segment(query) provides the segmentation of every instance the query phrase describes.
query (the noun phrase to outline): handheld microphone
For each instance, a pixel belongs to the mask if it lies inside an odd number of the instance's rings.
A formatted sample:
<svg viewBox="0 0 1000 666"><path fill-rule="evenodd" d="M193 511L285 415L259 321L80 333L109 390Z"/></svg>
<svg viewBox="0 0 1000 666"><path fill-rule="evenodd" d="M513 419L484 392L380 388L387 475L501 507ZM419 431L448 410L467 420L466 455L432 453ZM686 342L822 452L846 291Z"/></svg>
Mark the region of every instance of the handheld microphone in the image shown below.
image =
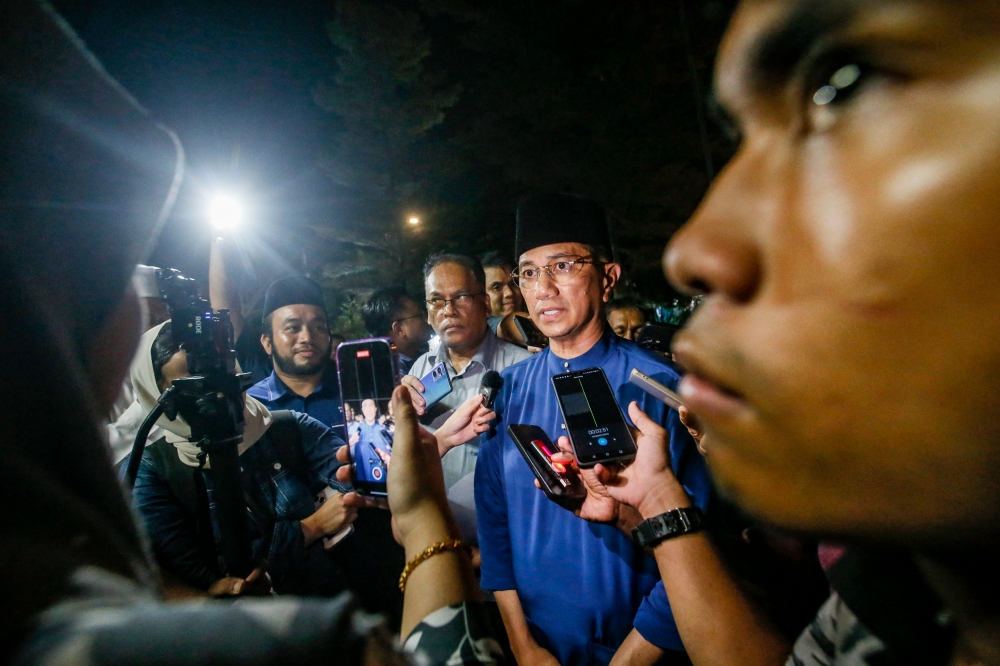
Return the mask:
<svg viewBox="0 0 1000 666"><path fill-rule="evenodd" d="M504 382L500 374L494 370L489 370L484 374L479 391L484 398L483 405L488 409L492 409L493 404Z"/></svg>

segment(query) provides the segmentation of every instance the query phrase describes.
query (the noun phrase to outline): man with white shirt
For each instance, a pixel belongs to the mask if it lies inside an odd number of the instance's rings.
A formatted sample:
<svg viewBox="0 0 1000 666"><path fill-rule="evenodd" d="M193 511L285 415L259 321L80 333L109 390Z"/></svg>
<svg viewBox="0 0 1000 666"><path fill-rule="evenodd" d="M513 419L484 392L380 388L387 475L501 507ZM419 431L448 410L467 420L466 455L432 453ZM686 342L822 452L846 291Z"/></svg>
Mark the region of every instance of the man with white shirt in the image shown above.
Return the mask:
<svg viewBox="0 0 1000 666"><path fill-rule="evenodd" d="M429 322L440 340L439 344L418 358L403 381L410 389L414 404L426 425L433 429L440 426L456 408L478 392L484 375L489 370L499 371L531 356L530 352L498 338L486 323L490 312L489 298L486 293L484 268L476 258L458 254L436 254L429 257L424 268L424 280ZM462 478L474 472L479 449L479 438L448 451L442 459L446 489L450 489ZM427 409L422 394L425 387L418 381L440 362L444 362L453 390L436 404Z"/></svg>

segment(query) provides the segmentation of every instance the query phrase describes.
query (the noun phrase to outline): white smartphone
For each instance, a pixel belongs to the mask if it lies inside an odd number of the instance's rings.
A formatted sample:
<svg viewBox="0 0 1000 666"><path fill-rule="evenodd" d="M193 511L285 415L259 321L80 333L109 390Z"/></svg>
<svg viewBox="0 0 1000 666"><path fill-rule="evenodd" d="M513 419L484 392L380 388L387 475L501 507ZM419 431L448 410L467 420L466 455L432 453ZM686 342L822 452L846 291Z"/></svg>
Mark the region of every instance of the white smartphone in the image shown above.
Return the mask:
<svg viewBox="0 0 1000 666"><path fill-rule="evenodd" d="M353 533L354 529L353 522L331 536L323 538L324 549L331 549L348 536ZM338 492L328 486L317 496L315 505L317 509L328 499Z"/></svg>
<svg viewBox="0 0 1000 666"><path fill-rule="evenodd" d="M658 382L639 370L634 368L631 372L629 382L639 387L665 404L676 410L683 405L682 399L678 394L662 384Z"/></svg>

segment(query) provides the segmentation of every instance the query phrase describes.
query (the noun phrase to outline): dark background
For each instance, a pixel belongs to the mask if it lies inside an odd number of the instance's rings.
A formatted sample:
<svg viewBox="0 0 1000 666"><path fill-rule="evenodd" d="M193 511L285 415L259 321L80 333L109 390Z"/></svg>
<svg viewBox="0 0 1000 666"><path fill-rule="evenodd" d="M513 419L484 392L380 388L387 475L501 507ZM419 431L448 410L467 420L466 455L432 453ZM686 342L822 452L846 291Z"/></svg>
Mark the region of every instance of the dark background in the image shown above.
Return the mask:
<svg viewBox="0 0 1000 666"><path fill-rule="evenodd" d="M513 250L514 209L520 196L545 189L587 194L605 204L628 280L623 289L660 302L675 296L663 278L658 261L666 240L693 211L714 173L729 155L731 145L705 113L714 55L733 3L721 0L666 0L658 2L575 0L483 2L455 0L258 0L246 3L195 0L55 0L55 4L103 64L145 107L179 134L187 152L187 176L176 208L150 262L205 278L210 234L204 215L209 199L219 191L237 194L248 210L233 259L247 309L253 309L269 279L283 272L304 271L322 282L344 329L356 322L356 302L377 287L399 282L419 290L419 267L430 250ZM422 218L416 230L404 224L411 214Z"/></svg>

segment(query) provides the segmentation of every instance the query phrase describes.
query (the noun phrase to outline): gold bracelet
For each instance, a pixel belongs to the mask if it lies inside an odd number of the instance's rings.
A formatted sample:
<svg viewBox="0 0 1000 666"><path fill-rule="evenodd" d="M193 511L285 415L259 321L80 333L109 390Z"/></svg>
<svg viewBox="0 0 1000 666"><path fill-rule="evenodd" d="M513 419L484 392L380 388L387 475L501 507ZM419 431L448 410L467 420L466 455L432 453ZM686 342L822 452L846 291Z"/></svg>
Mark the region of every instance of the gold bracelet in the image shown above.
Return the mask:
<svg viewBox="0 0 1000 666"><path fill-rule="evenodd" d="M450 550L454 550L460 548L464 548L471 558L472 552L472 547L463 541L459 540L443 541L433 544L418 554L406 564L400 576L398 583L400 591L405 593L405 587L407 579L416 567L429 558L437 554Z"/></svg>

